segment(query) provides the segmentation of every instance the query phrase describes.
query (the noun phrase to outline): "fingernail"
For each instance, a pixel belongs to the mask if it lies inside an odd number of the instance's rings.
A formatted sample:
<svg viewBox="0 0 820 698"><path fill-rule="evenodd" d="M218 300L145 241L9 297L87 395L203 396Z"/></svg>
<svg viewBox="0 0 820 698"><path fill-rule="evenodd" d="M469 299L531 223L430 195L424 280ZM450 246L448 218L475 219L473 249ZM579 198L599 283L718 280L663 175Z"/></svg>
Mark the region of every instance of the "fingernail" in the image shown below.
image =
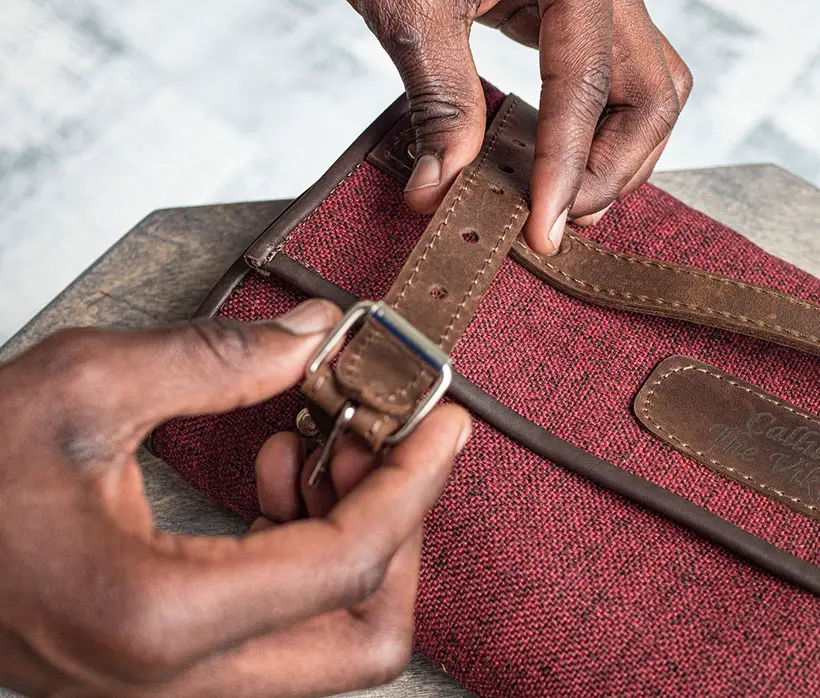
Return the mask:
<svg viewBox="0 0 820 698"><path fill-rule="evenodd" d="M425 154L418 159L414 168L411 176L405 188L406 192L432 187L438 186L441 180L441 161L435 155L429 154Z"/></svg>
<svg viewBox="0 0 820 698"><path fill-rule="evenodd" d="M461 432L456 443L456 454L459 454L463 449L470 437L472 433L472 423L467 423Z"/></svg>
<svg viewBox="0 0 820 698"><path fill-rule="evenodd" d="M603 218L612 206L613 204L611 203L603 209L601 211L574 219L574 223L583 227L595 225Z"/></svg>
<svg viewBox="0 0 820 698"><path fill-rule="evenodd" d="M548 237L554 248L551 254L555 255L559 251L565 228L568 220L569 208L566 208L559 216L553 225L549 233Z"/></svg>
<svg viewBox="0 0 820 698"><path fill-rule="evenodd" d="M324 301L316 300L308 300L275 320L276 324L292 334L299 335L309 335L330 330L335 324L335 319L328 310L328 306Z"/></svg>

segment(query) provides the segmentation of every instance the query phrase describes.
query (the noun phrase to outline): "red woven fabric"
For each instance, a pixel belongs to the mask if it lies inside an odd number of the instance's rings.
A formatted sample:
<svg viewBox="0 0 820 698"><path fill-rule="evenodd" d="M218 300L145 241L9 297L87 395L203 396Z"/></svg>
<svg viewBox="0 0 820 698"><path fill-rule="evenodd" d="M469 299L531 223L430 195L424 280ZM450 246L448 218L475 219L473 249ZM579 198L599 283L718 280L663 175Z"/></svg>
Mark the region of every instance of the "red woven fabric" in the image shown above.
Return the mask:
<svg viewBox="0 0 820 698"><path fill-rule="evenodd" d="M752 567L685 530L639 508L530 453L479 421L438 507L428 517L417 616L418 648L482 698L562 696L820 696L820 604L817 599ZM820 413L820 359L752 339L684 323L594 307L553 290L511 261L506 262L453 355L456 369L509 407L574 444L682 495L802 558L820 563L820 525L763 496L732 483L658 442L640 427L631 410L632 399L655 365L671 354L683 353L720 367L810 411ZM288 237L285 252L361 298L383 297L428 220L407 210L398 183L363 163ZM820 281L761 251L739 235L648 185L614 208L600 225L585 234L613 248L688 264L820 302ZM252 456L272 432L292 428L301 400L292 392L256 407L222 416L177 420L155 433L154 449L200 490L247 517L257 513ZM291 290L272 280L250 274L224 305L222 315L247 320L276 316L300 300Z"/></svg>

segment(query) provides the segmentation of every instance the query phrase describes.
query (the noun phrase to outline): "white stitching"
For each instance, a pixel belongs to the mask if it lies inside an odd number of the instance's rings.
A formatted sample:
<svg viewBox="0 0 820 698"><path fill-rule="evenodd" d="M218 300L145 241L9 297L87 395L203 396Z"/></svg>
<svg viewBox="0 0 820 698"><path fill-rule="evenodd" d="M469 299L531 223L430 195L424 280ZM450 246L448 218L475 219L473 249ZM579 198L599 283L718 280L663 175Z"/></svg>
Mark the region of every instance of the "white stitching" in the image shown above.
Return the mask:
<svg viewBox="0 0 820 698"><path fill-rule="evenodd" d="M812 342L820 342L820 337L807 334L778 325L770 324L763 321L709 307L679 302L659 297L655 298L602 287L572 276L538 256L524 244L519 242L517 246L518 251L537 263L550 269L573 282L591 290L596 293L603 293L607 295L680 308L684 308L713 315L718 315L747 324L751 324ZM781 298L789 302L797 303L816 311L820 312L820 307L767 289L747 285L731 280L713 279L717 281L723 281L736 284ZM574 241L581 242L578 238L571 236ZM642 263L639 259L634 263Z"/></svg>
<svg viewBox="0 0 820 698"><path fill-rule="evenodd" d="M820 426L819 420L782 402L749 388L726 377L695 365L691 364L671 369L657 378L649 387L642 409L643 416L657 429L690 453L707 460L719 469L736 475L762 489L773 493L777 496L795 503L812 511L819 511L820 507L806 503L800 499L789 495L773 487L762 483L730 466L725 465L680 439L655 420L649 411L651 399L662 382L673 374L690 370L695 370L706 375L716 378L772 404L776 405L810 422Z"/></svg>

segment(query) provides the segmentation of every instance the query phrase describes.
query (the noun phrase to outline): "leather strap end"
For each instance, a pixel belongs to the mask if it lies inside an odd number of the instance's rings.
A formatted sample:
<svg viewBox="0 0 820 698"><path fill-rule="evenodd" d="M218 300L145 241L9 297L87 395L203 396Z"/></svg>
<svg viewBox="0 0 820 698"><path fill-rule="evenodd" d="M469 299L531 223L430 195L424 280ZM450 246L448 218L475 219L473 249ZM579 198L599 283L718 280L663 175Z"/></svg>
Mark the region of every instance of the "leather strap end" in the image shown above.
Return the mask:
<svg viewBox="0 0 820 698"><path fill-rule="evenodd" d="M317 372L307 377L300 388L305 396L328 415L329 419L314 415L314 421L318 424L331 423L341 411L350 398L343 393L330 366L324 364ZM387 438L398 429L399 424L396 419L372 409L365 405L357 404L355 413L349 425L350 429L361 436L374 451L380 450Z"/></svg>
<svg viewBox="0 0 820 698"><path fill-rule="evenodd" d="M536 255L520 238L511 250L512 257L539 278L571 295L596 304L634 312L661 316L706 325L776 343L813 354L820 354L820 306L783 293L691 267L612 250L567 229L560 253L551 258Z"/></svg>

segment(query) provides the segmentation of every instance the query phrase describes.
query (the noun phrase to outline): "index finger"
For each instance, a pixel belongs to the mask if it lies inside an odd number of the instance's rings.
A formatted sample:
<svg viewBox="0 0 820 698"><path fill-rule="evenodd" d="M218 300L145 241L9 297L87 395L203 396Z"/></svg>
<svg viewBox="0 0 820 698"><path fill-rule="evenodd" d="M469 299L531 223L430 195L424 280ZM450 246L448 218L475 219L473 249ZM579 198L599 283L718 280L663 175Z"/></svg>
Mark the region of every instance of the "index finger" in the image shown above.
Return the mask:
<svg viewBox="0 0 820 698"><path fill-rule="evenodd" d="M608 99L613 38L611 0L539 0L542 13L540 60L542 84L535 155L531 181L532 208L525 230L525 238L530 247L539 254L550 254L557 251L571 207L582 183L588 157L599 119Z"/></svg>
<svg viewBox="0 0 820 698"><path fill-rule="evenodd" d="M239 541L232 539L190 539L167 536L159 537L163 557L149 562L150 601L140 613L139 628L148 628L152 650L181 669L210 654L338 608L350 608L377 590L395 553L417 531L445 485L454 456L469 434L471 420L464 409L451 405L438 408L400 445L386 455L382 466L367 478L336 506L325 519L312 519L269 529ZM168 617L168 608L173 608L172 623Z"/></svg>

